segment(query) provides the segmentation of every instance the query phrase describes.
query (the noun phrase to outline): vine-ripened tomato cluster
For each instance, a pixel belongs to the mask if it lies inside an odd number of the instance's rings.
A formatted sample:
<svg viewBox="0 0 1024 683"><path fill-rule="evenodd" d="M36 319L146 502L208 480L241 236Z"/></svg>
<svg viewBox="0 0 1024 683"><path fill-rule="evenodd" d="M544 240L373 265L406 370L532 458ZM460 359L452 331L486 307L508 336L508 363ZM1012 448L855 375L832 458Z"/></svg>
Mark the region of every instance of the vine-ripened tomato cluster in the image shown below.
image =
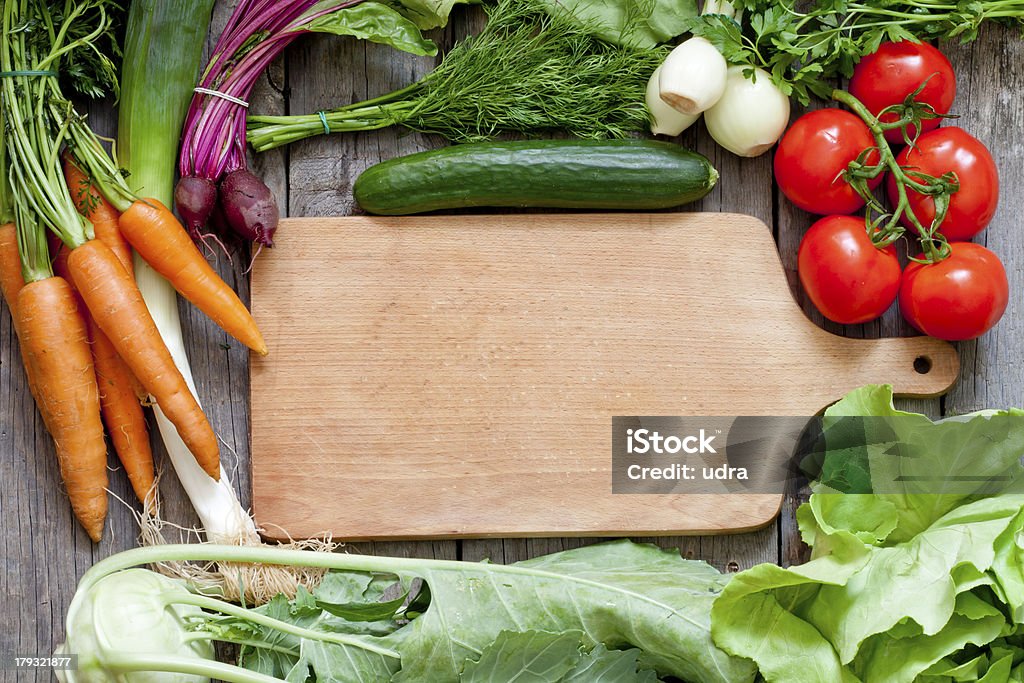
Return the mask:
<svg viewBox="0 0 1024 683"><path fill-rule="evenodd" d="M994 327L1008 304L1008 281L1000 259L984 246L968 242L988 226L995 213L1000 188L995 162L985 145L958 126L939 126L947 119L957 90L952 65L935 47L922 43L885 43L858 64L847 91L835 90L832 98L850 109L828 108L809 112L795 121L780 142L775 158L775 177L783 193L802 210L826 216L812 226L801 241L797 269L805 292L825 317L841 324L865 323L879 317L898 299L902 314L917 330L950 341L974 339ZM906 238L910 265L902 269L894 244ZM884 201L875 193L882 186Z"/></svg>

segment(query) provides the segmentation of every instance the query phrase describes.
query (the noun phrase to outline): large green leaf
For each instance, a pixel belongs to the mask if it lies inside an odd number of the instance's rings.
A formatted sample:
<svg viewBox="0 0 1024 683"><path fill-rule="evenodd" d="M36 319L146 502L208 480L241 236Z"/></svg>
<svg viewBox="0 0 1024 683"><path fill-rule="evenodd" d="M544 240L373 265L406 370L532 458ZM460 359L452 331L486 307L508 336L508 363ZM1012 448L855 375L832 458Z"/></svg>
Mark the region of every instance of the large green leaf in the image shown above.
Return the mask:
<svg viewBox="0 0 1024 683"><path fill-rule="evenodd" d="M417 24L386 4L380 2L366 1L350 7L338 9L305 24L304 29L313 32L328 33L336 35L349 35L374 42L388 45L397 49L418 55L435 55L438 47L431 41L423 37ZM317 11L326 3L320 3L310 11ZM336 0L327 0L333 4L338 4Z"/></svg>
<svg viewBox="0 0 1024 683"><path fill-rule="evenodd" d="M600 644L581 658L574 669L570 671L560 683L657 683L657 675L650 669L638 670L640 651L636 649L622 650L609 650L602 644Z"/></svg>
<svg viewBox="0 0 1024 683"><path fill-rule="evenodd" d="M559 683L569 671L573 669L581 657L580 646L582 633L574 631L555 633L536 631L515 632L503 631L493 643L484 649L478 660L467 662L459 683Z"/></svg>
<svg viewBox="0 0 1024 683"><path fill-rule="evenodd" d="M535 0L551 14L567 17L588 32L614 44L643 48L649 48L668 41L687 31L688 21L697 14L697 0Z"/></svg>
<svg viewBox="0 0 1024 683"><path fill-rule="evenodd" d="M411 20L418 27L423 30L446 26L451 12L456 4L474 4L480 0L392 0L392 4L397 6L400 12Z"/></svg>
<svg viewBox="0 0 1024 683"><path fill-rule="evenodd" d="M399 661L356 648L303 639L301 649L301 656L296 662L287 679L289 683L304 683L309 680L319 683L388 683L399 666Z"/></svg>
<svg viewBox="0 0 1024 683"><path fill-rule="evenodd" d="M583 633L576 631L568 631L560 634L537 631L515 632L503 631L494 643L485 648L479 659L467 663L459 683L657 683L657 675L650 669L638 671L639 650L610 650L601 643L588 652L581 651Z"/></svg>
<svg viewBox="0 0 1024 683"><path fill-rule="evenodd" d="M316 632L352 634L354 642L342 644L322 642L246 622L249 631L235 639L269 644L270 648L244 648L240 664L295 683L311 680L357 683L496 681L510 671L521 671L518 680L611 683L654 683L657 674L697 683L745 683L756 676L752 663L724 654L710 639L710 609L728 579L706 563L682 559L677 551L622 541L572 550L511 565L375 558L378 573L331 572L312 595L301 589L291 602L280 596L258 610L263 614ZM387 599L385 588L397 584L408 605L401 611L398 598ZM410 591L419 582L423 589Z"/></svg>
<svg viewBox="0 0 1024 683"><path fill-rule="evenodd" d="M588 650L601 642L611 648L640 648L640 666L696 683L752 681L755 672L751 663L727 656L710 639L710 607L726 580L708 564L681 559L678 552L623 541L576 549L507 566L488 564L426 564L418 574L429 585L432 598L428 611L403 629L402 668L395 681L458 682L466 659L472 659L506 630L579 631Z"/></svg>

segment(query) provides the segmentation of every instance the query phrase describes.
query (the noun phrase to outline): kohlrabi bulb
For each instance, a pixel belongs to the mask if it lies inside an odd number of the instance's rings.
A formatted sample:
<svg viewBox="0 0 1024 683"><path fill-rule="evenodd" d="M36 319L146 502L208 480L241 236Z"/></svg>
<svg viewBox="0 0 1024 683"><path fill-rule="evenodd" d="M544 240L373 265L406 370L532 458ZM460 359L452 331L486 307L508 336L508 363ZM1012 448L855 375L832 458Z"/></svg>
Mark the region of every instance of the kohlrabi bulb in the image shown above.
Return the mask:
<svg viewBox="0 0 1024 683"><path fill-rule="evenodd" d="M203 612L196 606L170 604L175 596L189 593L183 583L145 569L135 568L106 575L85 591L78 590L68 611L66 642L58 649L60 654L74 654L78 655L77 670L57 672L62 683L204 683L210 679L194 675L161 671L127 671L128 657L136 664L150 659L155 663L170 657L210 661L214 658L213 646L205 639L187 641L189 617L201 618Z"/></svg>

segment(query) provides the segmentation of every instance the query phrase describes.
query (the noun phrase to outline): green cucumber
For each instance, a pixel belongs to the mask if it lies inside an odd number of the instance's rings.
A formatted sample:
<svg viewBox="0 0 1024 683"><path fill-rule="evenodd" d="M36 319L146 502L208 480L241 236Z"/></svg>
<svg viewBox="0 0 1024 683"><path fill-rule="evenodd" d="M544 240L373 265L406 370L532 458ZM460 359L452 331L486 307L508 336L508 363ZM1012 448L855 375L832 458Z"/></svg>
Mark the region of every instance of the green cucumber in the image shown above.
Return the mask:
<svg viewBox="0 0 1024 683"><path fill-rule="evenodd" d="M401 215L468 207L532 207L631 210L663 209L702 199L715 185L719 174L704 156L670 143L647 140L538 140L515 142L490 142L458 145L396 158L370 167L359 176L354 185L354 196L362 208L372 214Z"/></svg>

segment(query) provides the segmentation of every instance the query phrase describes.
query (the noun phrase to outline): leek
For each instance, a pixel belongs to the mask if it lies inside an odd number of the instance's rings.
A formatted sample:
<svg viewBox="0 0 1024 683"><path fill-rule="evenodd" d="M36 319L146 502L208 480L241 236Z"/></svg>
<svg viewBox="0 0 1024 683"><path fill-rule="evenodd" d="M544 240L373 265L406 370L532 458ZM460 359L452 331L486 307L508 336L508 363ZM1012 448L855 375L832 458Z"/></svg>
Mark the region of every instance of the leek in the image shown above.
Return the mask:
<svg viewBox="0 0 1024 683"><path fill-rule="evenodd" d="M118 132L119 162L129 171L128 180L134 191L171 206L179 136L191 98L214 0L133 0L129 15L124 56ZM155 407L158 428L174 469L210 541L241 545L257 545L262 543L253 519L242 507L222 465L219 483L201 469L167 418ZM325 572L320 568L248 566L228 569L170 562L161 564L163 572L187 579L202 590L250 602L264 602L279 593L294 595L298 585L313 585ZM136 256L136 279L154 320L174 360L194 395L197 394L185 349L174 288L164 279ZM159 518L143 517L143 544L163 544ZM335 546L331 542L313 540L295 543L291 547L330 550Z"/></svg>
<svg viewBox="0 0 1024 683"><path fill-rule="evenodd" d="M171 207L179 135L191 97L211 16L213 0L133 0L129 13L124 54L118 129L118 160L129 172L128 181L141 196L153 197ZM255 526L247 512L243 510L222 466L220 481L216 482L203 471L158 406L154 406L158 428L172 464L209 538L224 542L260 542ZM137 282L156 324L176 364L194 395L196 390L185 349L175 289L136 254L135 269Z"/></svg>

